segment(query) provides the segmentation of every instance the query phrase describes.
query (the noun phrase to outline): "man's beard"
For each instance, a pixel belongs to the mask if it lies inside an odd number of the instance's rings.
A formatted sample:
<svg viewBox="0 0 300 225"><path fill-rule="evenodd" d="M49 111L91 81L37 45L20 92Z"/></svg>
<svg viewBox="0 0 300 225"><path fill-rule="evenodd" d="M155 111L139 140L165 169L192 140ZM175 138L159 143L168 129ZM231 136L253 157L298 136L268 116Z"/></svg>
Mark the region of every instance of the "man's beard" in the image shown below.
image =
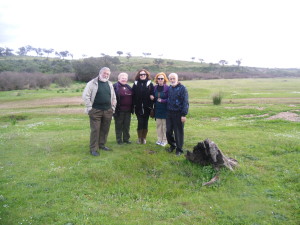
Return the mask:
<svg viewBox="0 0 300 225"><path fill-rule="evenodd" d="M105 82L106 82L110 79L108 78L104 78L100 75L99 77L100 81Z"/></svg>

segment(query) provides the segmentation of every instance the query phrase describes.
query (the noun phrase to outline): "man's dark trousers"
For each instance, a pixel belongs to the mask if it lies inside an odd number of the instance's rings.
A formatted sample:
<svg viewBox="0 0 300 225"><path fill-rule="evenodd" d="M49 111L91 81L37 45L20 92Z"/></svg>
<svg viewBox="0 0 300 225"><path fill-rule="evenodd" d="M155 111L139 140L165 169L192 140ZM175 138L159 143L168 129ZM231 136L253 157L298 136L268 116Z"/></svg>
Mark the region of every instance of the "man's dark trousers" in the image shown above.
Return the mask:
<svg viewBox="0 0 300 225"><path fill-rule="evenodd" d="M183 149L184 139L184 123L181 122L181 114L180 112L172 111L168 111L166 120L166 124L167 128L166 135L168 142L169 145L170 143L171 148L175 149L176 147L176 152L183 152L182 147Z"/></svg>

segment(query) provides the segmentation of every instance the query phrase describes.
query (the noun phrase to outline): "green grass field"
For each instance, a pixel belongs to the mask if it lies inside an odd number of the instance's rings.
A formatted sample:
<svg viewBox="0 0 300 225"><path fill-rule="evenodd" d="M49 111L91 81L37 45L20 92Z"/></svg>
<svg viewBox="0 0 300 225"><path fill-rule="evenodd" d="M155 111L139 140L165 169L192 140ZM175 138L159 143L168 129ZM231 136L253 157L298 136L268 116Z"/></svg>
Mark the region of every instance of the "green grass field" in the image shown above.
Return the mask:
<svg viewBox="0 0 300 225"><path fill-rule="evenodd" d="M107 146L114 148L112 152L101 152L100 158L89 155L89 117L83 113L84 109L81 99L81 94L85 84L77 83L68 88L61 88L53 86L46 90L29 90L0 92L0 224L6 225L23 224L77 224L156 224L262 224L300 224L300 175L299 163L300 141L300 79L284 78L274 79L244 79L183 81L189 91L190 110L185 127L185 149L191 151L197 143L207 138L215 142L225 155L239 160L239 167L233 172L223 169L220 174L220 180L211 186L201 186L216 174L210 166L204 167L191 163L183 156L177 157L173 154L167 153L164 148L156 145L155 120L149 119L149 132L146 145L135 145L137 121L135 116L132 117L131 132L132 145L116 145L113 121L112 123ZM217 106L212 104L212 95L221 92L223 96L222 104Z"/></svg>

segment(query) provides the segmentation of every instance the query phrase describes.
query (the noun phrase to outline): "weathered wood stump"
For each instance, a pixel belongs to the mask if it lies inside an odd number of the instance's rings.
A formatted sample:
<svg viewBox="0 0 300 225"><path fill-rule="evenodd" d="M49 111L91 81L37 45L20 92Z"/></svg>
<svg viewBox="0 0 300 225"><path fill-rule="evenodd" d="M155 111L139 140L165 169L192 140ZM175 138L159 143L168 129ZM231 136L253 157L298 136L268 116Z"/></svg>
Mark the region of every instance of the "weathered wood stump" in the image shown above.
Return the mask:
<svg viewBox="0 0 300 225"><path fill-rule="evenodd" d="M210 185L217 181L219 178L219 174L218 172L221 167L225 167L233 171L234 169L238 164L237 160L234 159L229 157L225 156L222 152L214 142L209 140L210 139L207 139L202 142L200 142L194 147L193 152L187 151L187 154L185 155L186 159L194 163L200 164L202 166L212 165L213 167L217 172L217 174L208 182L202 184L204 185Z"/></svg>

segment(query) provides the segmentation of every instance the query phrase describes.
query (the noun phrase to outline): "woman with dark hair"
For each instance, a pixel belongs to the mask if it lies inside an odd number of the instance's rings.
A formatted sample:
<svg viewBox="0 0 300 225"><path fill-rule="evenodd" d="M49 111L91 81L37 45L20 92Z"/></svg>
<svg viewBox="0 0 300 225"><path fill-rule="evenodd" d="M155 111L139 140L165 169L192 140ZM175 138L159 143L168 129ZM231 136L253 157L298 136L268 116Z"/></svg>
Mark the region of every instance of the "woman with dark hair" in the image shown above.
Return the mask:
<svg viewBox="0 0 300 225"><path fill-rule="evenodd" d="M133 94L133 100L134 110L137 117L138 123L137 132L138 136L138 140L137 143L140 144L146 144L146 138L148 131L148 123L150 112L153 107L153 98L154 100L153 91L154 89L153 84L151 81L150 74L147 70L143 69L137 72L135 79L135 81L132 88Z"/></svg>

